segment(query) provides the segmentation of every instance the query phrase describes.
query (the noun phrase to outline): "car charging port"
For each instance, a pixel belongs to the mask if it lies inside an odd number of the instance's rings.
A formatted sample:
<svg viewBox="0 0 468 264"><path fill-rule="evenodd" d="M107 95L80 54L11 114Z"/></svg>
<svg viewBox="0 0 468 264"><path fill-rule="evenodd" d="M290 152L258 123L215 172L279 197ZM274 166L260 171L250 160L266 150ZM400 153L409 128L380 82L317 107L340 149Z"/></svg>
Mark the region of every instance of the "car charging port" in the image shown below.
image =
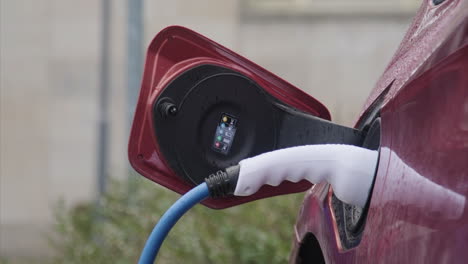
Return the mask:
<svg viewBox="0 0 468 264"><path fill-rule="evenodd" d="M377 172L378 164L377 162L376 170L374 174L374 180L371 187L368 199L365 206L363 207L348 204L340 200L334 195L332 197L332 203L339 231L340 237L343 247L348 249L356 246L359 244L365 226L373 189L375 181L375 176ZM381 139L381 120L378 116L368 127L367 132L362 147L372 150L379 150Z"/></svg>
<svg viewBox="0 0 468 264"><path fill-rule="evenodd" d="M347 210L348 214L345 215L346 230L356 235L362 231L367 214L372 194L373 187L374 183L373 182L370 192L368 200L365 207L361 208L355 206L349 205L344 205L347 207L351 207ZM381 125L380 118L377 118L372 124L364 140L363 147L369 149L374 150L378 150L380 146L380 131ZM375 174L377 173L378 164L377 166ZM374 180L375 182L375 175Z"/></svg>

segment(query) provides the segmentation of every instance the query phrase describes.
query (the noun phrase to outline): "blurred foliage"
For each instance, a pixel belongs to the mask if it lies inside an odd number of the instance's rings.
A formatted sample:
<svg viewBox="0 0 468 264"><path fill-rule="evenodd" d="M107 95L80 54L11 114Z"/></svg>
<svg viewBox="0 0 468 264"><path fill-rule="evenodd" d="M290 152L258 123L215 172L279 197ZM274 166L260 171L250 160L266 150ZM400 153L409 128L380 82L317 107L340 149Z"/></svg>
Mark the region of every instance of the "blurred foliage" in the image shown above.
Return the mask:
<svg viewBox="0 0 468 264"><path fill-rule="evenodd" d="M175 226L162 246L156 263L287 263L293 236L293 228L303 194L296 194L262 200L224 210L214 210L198 205L188 212ZM130 184L126 182L113 181L108 192L99 203L84 204L68 209L61 203L57 206L54 232L49 241L57 252L53 263L135 263L148 236L160 216L178 199L179 195L155 185L147 180L134 177Z"/></svg>

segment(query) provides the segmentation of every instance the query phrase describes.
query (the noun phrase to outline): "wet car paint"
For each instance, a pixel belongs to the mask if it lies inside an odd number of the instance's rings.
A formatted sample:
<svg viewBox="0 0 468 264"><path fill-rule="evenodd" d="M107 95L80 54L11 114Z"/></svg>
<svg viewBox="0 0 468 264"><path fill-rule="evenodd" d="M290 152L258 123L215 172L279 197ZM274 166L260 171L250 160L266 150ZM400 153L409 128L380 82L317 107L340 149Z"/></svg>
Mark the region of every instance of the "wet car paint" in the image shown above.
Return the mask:
<svg viewBox="0 0 468 264"><path fill-rule="evenodd" d="M296 262L301 240L310 232L316 237L327 263L465 263L468 258L468 217L467 201L468 193L468 1L447 1L436 7L429 1L425 1L400 47L365 104L361 119L378 96L392 83L381 110L382 130L380 160L366 224L360 244L354 248L345 250L341 245L331 203L331 191L328 185L315 185L307 194L296 225L296 237L290 260L291 264Z"/></svg>

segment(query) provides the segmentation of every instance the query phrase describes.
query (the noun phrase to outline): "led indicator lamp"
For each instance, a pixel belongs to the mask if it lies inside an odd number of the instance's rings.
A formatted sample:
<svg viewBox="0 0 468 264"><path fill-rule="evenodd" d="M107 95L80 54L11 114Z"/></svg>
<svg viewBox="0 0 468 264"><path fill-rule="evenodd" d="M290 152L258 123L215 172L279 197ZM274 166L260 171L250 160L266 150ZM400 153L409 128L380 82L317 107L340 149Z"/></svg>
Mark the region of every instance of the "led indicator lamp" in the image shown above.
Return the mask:
<svg viewBox="0 0 468 264"><path fill-rule="evenodd" d="M231 147L233 143L235 134L237 129L237 119L234 117L223 112L218 122L219 122L216 131L212 145L212 149L217 152L221 153L225 155L228 155Z"/></svg>

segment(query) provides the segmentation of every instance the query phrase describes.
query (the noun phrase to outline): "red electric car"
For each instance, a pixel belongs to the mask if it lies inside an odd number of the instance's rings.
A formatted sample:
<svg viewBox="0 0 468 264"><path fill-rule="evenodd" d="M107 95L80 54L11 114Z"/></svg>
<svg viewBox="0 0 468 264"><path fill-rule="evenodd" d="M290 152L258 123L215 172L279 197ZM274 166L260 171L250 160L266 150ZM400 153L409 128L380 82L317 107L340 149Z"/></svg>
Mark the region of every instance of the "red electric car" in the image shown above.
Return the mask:
<svg viewBox="0 0 468 264"><path fill-rule="evenodd" d="M253 196L222 199L209 199L202 202L208 207L220 209L271 196L308 190L295 227L295 238L290 263L466 263L468 259L468 127L468 0L423 0L422 6L396 53L368 98L353 129L364 135L360 146L379 151L379 160L369 200L363 208L344 203L334 196L332 188L326 183L314 185L304 181L296 183L285 182L276 187L264 186ZM306 139L309 132L296 135L294 131L275 130L278 120L261 111L269 107L263 98L289 106L299 112L325 120L330 120L330 113L321 103L285 81L252 62L216 43L186 28L175 26L161 31L149 46L141 90L129 142L129 159L133 167L145 177L177 192L184 193L193 188L199 179L190 176L191 170L202 173L231 165L246 157L289 145L269 136L284 133L298 140L292 144L310 144ZM219 116L227 116L236 122L234 143L220 145L213 141L213 134L218 124ZM235 99L241 95L246 95L241 103ZM170 117L178 111L178 118ZM250 147L239 146L239 142Z"/></svg>
<svg viewBox="0 0 468 264"><path fill-rule="evenodd" d="M358 208L344 204L334 197L327 184L317 185L309 190L300 211L295 230L295 244L289 263L468 263L468 139L468 1L437 1L425 0L399 48L367 100L355 127L365 127L377 120L380 127L380 154L378 168L370 201L366 208Z"/></svg>

